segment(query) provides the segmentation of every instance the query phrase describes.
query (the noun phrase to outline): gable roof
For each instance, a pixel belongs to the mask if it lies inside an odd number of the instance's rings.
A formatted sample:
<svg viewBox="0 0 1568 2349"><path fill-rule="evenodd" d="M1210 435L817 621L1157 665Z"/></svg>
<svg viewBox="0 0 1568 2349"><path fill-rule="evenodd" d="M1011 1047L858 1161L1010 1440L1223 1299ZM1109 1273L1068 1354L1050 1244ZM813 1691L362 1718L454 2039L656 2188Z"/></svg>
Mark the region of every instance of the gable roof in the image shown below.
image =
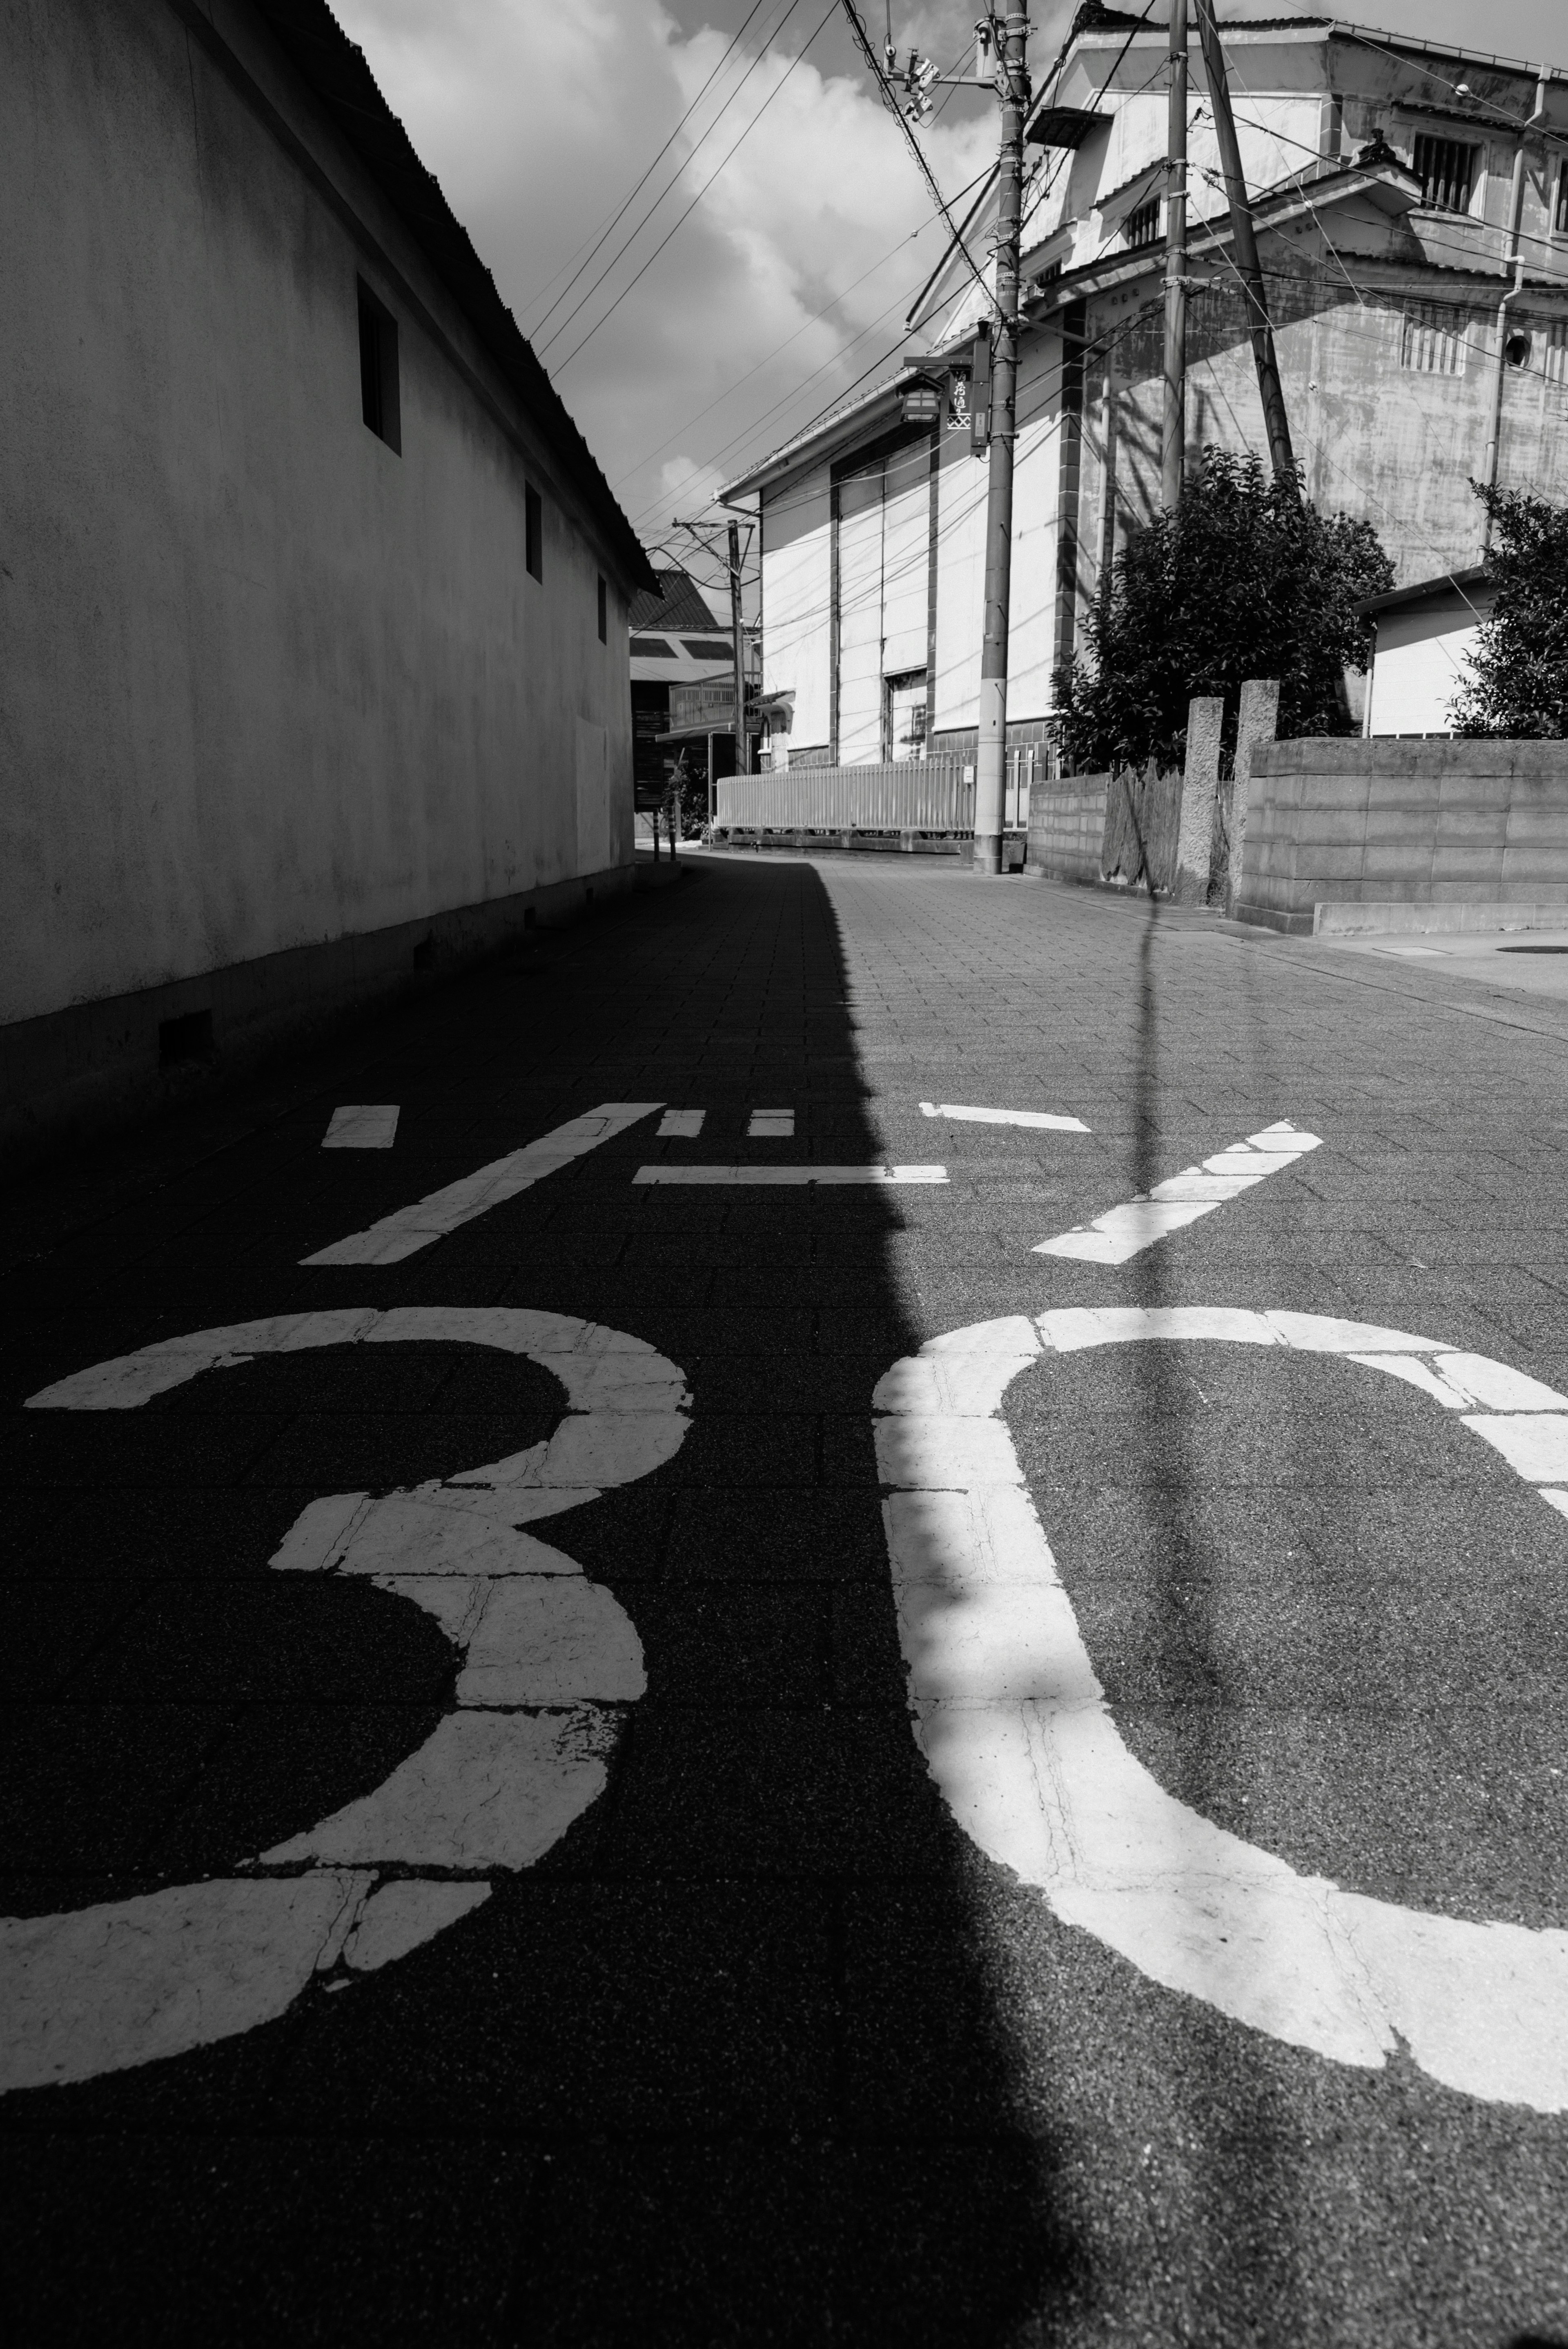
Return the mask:
<svg viewBox="0 0 1568 2349"><path fill-rule="evenodd" d="M325 0L250 0L251 6L407 230L577 492L603 536L605 549L633 590L652 588L655 575L647 555L578 429L443 194L378 88L363 52L342 30Z"/></svg>
<svg viewBox="0 0 1568 2349"><path fill-rule="evenodd" d="M696 582L685 569L677 565L654 570L655 589L642 591L634 598L628 612L628 626L634 631L651 626L660 630L692 630L707 635L722 627Z"/></svg>

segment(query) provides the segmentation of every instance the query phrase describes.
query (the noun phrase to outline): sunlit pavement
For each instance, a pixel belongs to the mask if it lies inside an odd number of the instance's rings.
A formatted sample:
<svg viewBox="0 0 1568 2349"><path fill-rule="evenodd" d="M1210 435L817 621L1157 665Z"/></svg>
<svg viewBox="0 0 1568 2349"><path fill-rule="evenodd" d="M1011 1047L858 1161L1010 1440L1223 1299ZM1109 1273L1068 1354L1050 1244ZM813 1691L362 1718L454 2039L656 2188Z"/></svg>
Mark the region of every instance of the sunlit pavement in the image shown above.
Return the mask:
<svg viewBox="0 0 1568 2349"><path fill-rule="evenodd" d="M10 1200L5 1230L7 1638L4 2302L13 2340L1502 2344L1568 2337L1568 1521L1564 961L1452 951L1454 940L1284 941L1111 897L903 860L707 857L690 875L134 1136L79 1152Z"/></svg>

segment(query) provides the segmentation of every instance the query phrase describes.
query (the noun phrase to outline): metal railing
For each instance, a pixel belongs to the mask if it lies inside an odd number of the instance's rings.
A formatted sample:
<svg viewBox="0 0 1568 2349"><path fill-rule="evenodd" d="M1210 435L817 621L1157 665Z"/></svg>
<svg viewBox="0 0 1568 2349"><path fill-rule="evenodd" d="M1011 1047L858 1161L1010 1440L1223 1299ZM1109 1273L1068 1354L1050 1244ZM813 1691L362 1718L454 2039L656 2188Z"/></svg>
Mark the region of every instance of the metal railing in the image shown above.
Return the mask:
<svg viewBox="0 0 1568 2349"><path fill-rule="evenodd" d="M954 760L832 767L802 766L778 772L721 779L717 784L717 823L721 827L791 832L973 833L975 790L973 772Z"/></svg>
<svg viewBox="0 0 1568 2349"><path fill-rule="evenodd" d="M836 767L803 766L754 775L722 778L717 781L716 822L720 829L795 832L974 834L975 789L973 762L941 759ZM1028 748L1008 753L1005 828L1020 833L1027 829L1030 788L1036 772L1036 750Z"/></svg>

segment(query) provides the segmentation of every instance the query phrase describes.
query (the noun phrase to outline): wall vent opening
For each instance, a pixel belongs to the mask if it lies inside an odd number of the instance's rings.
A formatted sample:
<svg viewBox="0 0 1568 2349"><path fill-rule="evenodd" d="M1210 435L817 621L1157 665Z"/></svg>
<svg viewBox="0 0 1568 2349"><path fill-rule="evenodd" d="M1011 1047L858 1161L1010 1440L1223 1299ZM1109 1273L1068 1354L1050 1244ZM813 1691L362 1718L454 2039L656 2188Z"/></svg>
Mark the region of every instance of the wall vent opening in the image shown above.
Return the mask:
<svg viewBox="0 0 1568 2349"><path fill-rule="evenodd" d="M209 1008L161 1021L159 1027L159 1065L161 1070L210 1058L213 1052L212 1015Z"/></svg>
<svg viewBox="0 0 1568 2349"><path fill-rule="evenodd" d="M395 452L400 453L400 407L397 329L396 319L362 280L357 279L357 297L363 422Z"/></svg>

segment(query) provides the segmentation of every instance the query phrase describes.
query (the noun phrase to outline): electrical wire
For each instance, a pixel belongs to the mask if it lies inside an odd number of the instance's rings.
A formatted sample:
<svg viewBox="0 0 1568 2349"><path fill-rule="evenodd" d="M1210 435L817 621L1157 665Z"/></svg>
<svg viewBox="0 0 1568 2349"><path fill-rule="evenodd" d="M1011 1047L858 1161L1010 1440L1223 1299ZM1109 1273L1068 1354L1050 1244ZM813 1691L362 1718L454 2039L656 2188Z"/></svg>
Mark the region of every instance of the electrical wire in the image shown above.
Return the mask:
<svg viewBox="0 0 1568 2349"><path fill-rule="evenodd" d="M713 410L729 398L763 367L776 358L811 326L819 323L868 279L882 268L900 253L903 245L916 239L941 216L933 212L913 231L901 238L848 285L841 289L827 303L749 368L694 417L689 419L661 445L637 460L612 486L618 489L645 465L652 462ZM798 396L800 389L826 367L835 364L870 328L862 328L859 334L809 376L789 394L774 404L775 408L787 403L788 399ZM742 429L742 434L756 429L755 422ZM880 316L887 315L884 311L873 324L880 323ZM763 416L773 412L770 408ZM707 461L711 463L715 459L709 458ZM722 449L715 454L724 453ZM891 307L898 306L896 301Z"/></svg>
<svg viewBox="0 0 1568 2349"><path fill-rule="evenodd" d="M853 0L842 0L842 6L854 38L944 221L954 243L961 252L984 297L1000 316L999 306L954 221L947 202L914 132L900 107L882 61L878 58Z"/></svg>
<svg viewBox="0 0 1568 2349"><path fill-rule="evenodd" d="M615 212L605 222L590 244L587 240L523 305L525 312L583 254L582 268L573 271L571 280L529 331L533 336L539 333L622 218L716 82L753 20L769 0L752 0L754 4L708 77L659 150Z"/></svg>
<svg viewBox="0 0 1568 2349"><path fill-rule="evenodd" d="M760 47L717 117L714 122L703 134L691 156L685 159L671 183L655 201L631 233L623 242L610 260L567 315L553 330L541 348L541 357L544 356L562 337L574 320L604 284L645 228L648 226L659 206L678 184L682 174L691 162L725 112L759 65L773 55L771 43L782 31L800 4L800 0L789 0L784 15L774 26L767 44ZM738 147L749 134L779 92L779 82L764 100L761 106L727 151L720 163L676 222L676 229L679 227L725 167ZM644 262L627 285L617 297L612 307L617 306L652 261L669 241L669 237L676 232L672 229L647 262ZM814 32L802 50L792 59L782 78L787 79L817 36ZM605 322L602 316L592 332ZM575 356L575 350L583 347L580 343L570 356ZM562 367L569 362L564 360L560 363ZM833 13L830 7L828 12L829 16Z"/></svg>

